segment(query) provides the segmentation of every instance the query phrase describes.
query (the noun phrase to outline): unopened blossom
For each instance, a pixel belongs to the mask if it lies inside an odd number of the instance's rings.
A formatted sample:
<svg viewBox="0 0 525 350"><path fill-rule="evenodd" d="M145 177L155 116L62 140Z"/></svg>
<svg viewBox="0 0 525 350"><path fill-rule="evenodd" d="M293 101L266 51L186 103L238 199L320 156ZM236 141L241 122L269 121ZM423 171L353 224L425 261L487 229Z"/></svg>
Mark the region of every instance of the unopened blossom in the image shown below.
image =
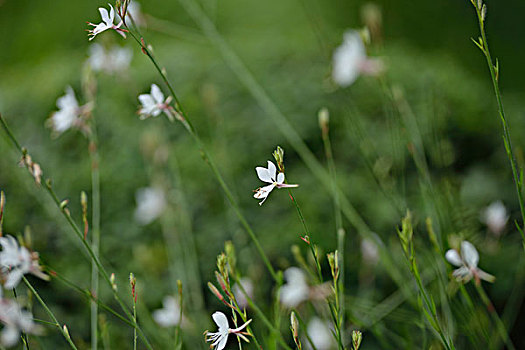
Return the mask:
<svg viewBox="0 0 525 350"><path fill-rule="evenodd" d="M317 350L326 350L334 348L334 344L335 345L333 336L331 332L330 325L328 322L324 321L317 317L313 317L308 324L307 329L307 333L314 345ZM305 342L307 350L312 348L309 342Z"/></svg>
<svg viewBox="0 0 525 350"><path fill-rule="evenodd" d="M20 337L20 333L23 332L29 334L39 334L42 330L40 326L35 324L31 312L21 309L20 305L14 300L1 298L0 301L0 322L5 325L0 334L0 342L2 346L9 347L16 345Z"/></svg>
<svg viewBox="0 0 525 350"><path fill-rule="evenodd" d="M346 87L351 85L356 80L360 74L376 75L383 69L382 63L378 60L368 58L366 54L366 49L359 32L353 30L349 30L344 33L343 43L335 50L333 57L333 66L332 77L335 83L342 87Z"/></svg>
<svg viewBox="0 0 525 350"><path fill-rule="evenodd" d="M171 95L165 99L163 94L159 87L155 84L152 84L150 94L143 94L139 95L138 99L142 105L138 112L142 120L147 118L151 116L156 117L162 113L163 111L170 120L174 119L173 118L172 108L169 105L172 99Z"/></svg>
<svg viewBox="0 0 525 350"><path fill-rule="evenodd" d="M218 332L210 332L206 331L206 341L211 343L211 348L215 350L222 350L226 345L228 338L229 334L234 334L247 342L250 342L246 337L247 333L242 331L251 321L251 319L238 328L234 329L229 328L229 324L227 318L225 314L217 311L212 315L213 321L217 324L218 328Z"/></svg>
<svg viewBox="0 0 525 350"><path fill-rule="evenodd" d="M152 187L140 188L136 193L136 197L137 207L134 214L136 220L142 225L146 225L158 218L164 211L166 207L166 201L164 193L161 189Z"/></svg>
<svg viewBox="0 0 525 350"><path fill-rule="evenodd" d="M453 276L459 281L465 283L474 278L478 284L480 279L490 282L494 282L495 277L485 272L477 267L479 260L479 255L475 247L469 241L463 241L461 244L461 253L454 249L451 249L447 251L445 256L448 262L460 268L453 271Z"/></svg>
<svg viewBox="0 0 525 350"><path fill-rule="evenodd" d="M48 124L58 135L74 126L78 125L80 121L79 117L80 117L82 111L75 96L73 89L69 85L66 89L66 94L57 99L57 103L58 111L54 112L48 120Z"/></svg>
<svg viewBox="0 0 525 350"><path fill-rule="evenodd" d="M255 190L254 198L263 200L258 205L262 205L269 195L271 191L275 188L285 188L298 187L298 184L288 184L284 183L285 179L285 176L283 172L279 172L277 175L277 169L274 163L268 160L268 168L260 167L256 167L256 171L259 178L261 181L271 184L266 186L259 188Z"/></svg>
<svg viewBox="0 0 525 350"><path fill-rule="evenodd" d="M284 275L286 282L282 287L280 293L280 301L283 306L292 308L296 307L305 300L309 299L310 293L310 288L307 283L306 278L304 272L300 269L296 267L290 267L284 271Z"/></svg>
<svg viewBox="0 0 525 350"><path fill-rule="evenodd" d="M88 59L88 62L93 71L99 72L102 71L109 74L126 70L129 66L132 58L132 49L116 46L106 51L103 46L97 43L90 45L90 55Z"/></svg>
<svg viewBox="0 0 525 350"><path fill-rule="evenodd" d="M243 292L237 282L233 287L232 291L234 295L238 305L242 309L248 307L248 302L247 298ZM253 297L254 286L250 278L243 277L238 281L250 299Z"/></svg>
<svg viewBox="0 0 525 350"><path fill-rule="evenodd" d="M158 324L162 327L170 327L178 325L180 322L180 316L181 316L179 304L174 296L166 296L163 300L163 308L154 311L152 315L154 320Z"/></svg>
<svg viewBox="0 0 525 350"><path fill-rule="evenodd" d="M503 203L500 201L495 201L483 210L481 214L481 221L485 223L493 234L497 236L501 235L509 218L507 210Z"/></svg>
<svg viewBox="0 0 525 350"><path fill-rule="evenodd" d="M4 288L8 289L12 289L18 285L24 274L30 273L42 279L48 279L48 276L43 273L38 263L38 254L29 252L27 248L19 246L17 241L13 236L7 235L9 236L0 237L0 243L2 250L0 253L0 269L1 269L4 281Z"/></svg>
<svg viewBox="0 0 525 350"><path fill-rule="evenodd" d="M121 28L123 23L122 19L117 25L114 24L115 16L115 12L111 4L108 4L110 8L109 15L107 10L102 7L98 9L102 18L102 22L98 24L94 24L90 22L88 24L96 28L88 31L89 40L91 41L96 35L109 29L113 29L122 36L126 38L125 30Z"/></svg>

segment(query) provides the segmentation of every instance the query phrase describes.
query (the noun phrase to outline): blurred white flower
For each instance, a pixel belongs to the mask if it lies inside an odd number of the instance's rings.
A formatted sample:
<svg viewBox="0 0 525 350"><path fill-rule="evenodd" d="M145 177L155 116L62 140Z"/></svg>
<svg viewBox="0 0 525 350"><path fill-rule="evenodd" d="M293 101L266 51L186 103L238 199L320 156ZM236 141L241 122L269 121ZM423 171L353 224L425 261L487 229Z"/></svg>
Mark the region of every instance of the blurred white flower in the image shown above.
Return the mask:
<svg viewBox="0 0 525 350"><path fill-rule="evenodd" d="M156 323L163 327L169 327L178 325L180 321L180 309L179 304L176 299L172 296L166 296L163 300L163 308L154 311L152 315Z"/></svg>
<svg viewBox="0 0 525 350"><path fill-rule="evenodd" d="M205 332L207 343L208 341L212 342L210 348L217 350L221 350L225 347L230 333L234 334L241 338L247 342L250 341L244 336L249 334L241 331L251 322L251 319L249 320L241 326L235 329L230 329L229 324L227 318L225 314L217 311L212 315L213 321L217 324L218 328L218 332Z"/></svg>
<svg viewBox="0 0 525 350"><path fill-rule="evenodd" d="M460 268L453 271L453 276L459 281L464 283L467 282L474 277L478 284L480 279L490 282L494 282L495 277L485 272L477 267L479 260L479 255L475 247L469 241L463 241L461 244L461 255L454 248L447 251L445 256L448 262Z"/></svg>
<svg viewBox="0 0 525 350"><path fill-rule="evenodd" d="M333 348L334 344L334 339L330 329L330 323L323 321L317 317L313 317L308 324L307 329L307 333L312 341L314 346L318 350L327 350ZM310 342L306 342L306 349L312 349Z"/></svg>
<svg viewBox="0 0 525 350"><path fill-rule="evenodd" d="M131 1L127 9L127 15L131 17L136 25L142 25L145 23L144 16L141 10L141 4L135 1Z"/></svg>
<svg viewBox="0 0 525 350"><path fill-rule="evenodd" d="M280 295L280 301L283 306L293 308L297 306L301 303L309 298L310 292L310 288L307 283L306 278L303 271L296 267L291 267L284 271L284 276L287 283L281 288Z"/></svg>
<svg viewBox="0 0 525 350"><path fill-rule="evenodd" d="M38 264L38 255L35 253L30 253L28 249L24 247L19 247L17 240L12 236L9 235L4 237L0 237L0 245L2 246L2 250L0 253L0 266L4 279L4 288L8 289L12 289L16 287L24 274L31 273L40 278L44 279L48 279L48 276L42 273L40 266Z"/></svg>
<svg viewBox="0 0 525 350"><path fill-rule="evenodd" d="M374 241L364 238L366 239L362 239L360 247L362 256L364 262L370 265L375 265L379 260L379 250L377 245Z"/></svg>
<svg viewBox="0 0 525 350"><path fill-rule="evenodd" d="M261 167L257 167L255 169L260 180L267 183L271 184L260 188L255 190L254 198L259 199L264 199L258 205L262 205L267 198L270 193L275 187L280 188L285 188L298 187L297 184L284 184L285 176L283 172L277 173L277 169L273 162L268 161L268 168Z"/></svg>
<svg viewBox="0 0 525 350"><path fill-rule="evenodd" d="M503 203L500 201L495 201L483 210L481 214L481 221L486 224L491 232L498 236L502 233L509 218L507 210Z"/></svg>
<svg viewBox="0 0 525 350"><path fill-rule="evenodd" d="M377 74L383 69L383 65L380 60L374 59L369 59L366 54L366 50L362 39L358 31L353 30L349 30L344 33L343 43L335 50L333 57L333 66L332 77L335 83L342 87L345 87L350 85L357 79L360 74L367 74L372 75Z"/></svg>
<svg viewBox="0 0 525 350"><path fill-rule="evenodd" d="M152 84L150 94L142 94L138 97L142 107L138 112L142 120L147 118L151 116L156 117L162 112L164 112L170 120L173 120L173 116L169 104L173 98L170 96L164 101L164 96L161 90L156 84Z"/></svg>
<svg viewBox="0 0 525 350"><path fill-rule="evenodd" d="M20 332L35 334L41 333L41 327L35 324L31 312L21 309L19 305L16 301L8 299L0 299L0 322L5 325L0 334L0 341L3 346L8 347L14 346L20 338Z"/></svg>
<svg viewBox="0 0 525 350"><path fill-rule="evenodd" d="M138 189L136 193L136 197L137 207L134 214L135 218L140 224L144 225L148 224L157 218L162 214L166 207L166 201L164 193L161 189L150 187Z"/></svg>
<svg viewBox="0 0 525 350"><path fill-rule="evenodd" d="M59 134L78 124L80 120L79 121L79 117L81 113L81 109L79 106L73 90L69 85L66 89L66 94L57 99L57 106L59 110L53 113L48 120L48 124L53 130Z"/></svg>
<svg viewBox="0 0 525 350"><path fill-rule="evenodd" d="M103 71L109 74L126 70L129 66L132 58L132 49L115 46L109 50L106 51L102 45L96 43L90 46L90 55L88 59L88 63L95 72Z"/></svg>
<svg viewBox="0 0 525 350"><path fill-rule="evenodd" d="M247 299L245 295L237 283L233 287L233 293L240 308L246 308L248 307L248 303ZM242 277L239 281L244 290L250 299L254 296L253 295L254 287L252 282L251 279L250 279L246 277Z"/></svg>
<svg viewBox="0 0 525 350"><path fill-rule="evenodd" d="M107 10L102 7L98 9L100 13L103 22L98 24L94 24L90 22L87 23L95 28L88 31L89 40L91 41L96 35L109 29L113 29L122 36L126 39L125 29L120 28L124 22L120 21L116 26L114 23L115 16L115 12L111 4L108 4L110 8L109 16Z"/></svg>

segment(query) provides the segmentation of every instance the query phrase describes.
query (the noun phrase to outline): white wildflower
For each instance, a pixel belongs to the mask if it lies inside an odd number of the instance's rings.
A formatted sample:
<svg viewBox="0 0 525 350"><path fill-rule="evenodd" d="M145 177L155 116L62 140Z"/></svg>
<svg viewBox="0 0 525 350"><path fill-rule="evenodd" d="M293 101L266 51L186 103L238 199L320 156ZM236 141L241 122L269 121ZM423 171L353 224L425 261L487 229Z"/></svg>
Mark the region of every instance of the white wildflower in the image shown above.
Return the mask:
<svg viewBox="0 0 525 350"><path fill-rule="evenodd" d="M277 169L273 162L268 161L268 168L261 167L257 167L255 169L260 180L267 183L271 184L260 188L255 191L254 198L259 199L264 199L258 205L262 205L269 195L271 191L275 188L285 188L298 187L298 184L284 184L285 176L283 172L279 172L277 175Z"/></svg>
<svg viewBox="0 0 525 350"><path fill-rule="evenodd" d="M16 287L24 274L31 273L40 278L45 279L49 277L42 272L40 267L38 264L38 253L30 253L28 249L24 247L19 247L17 240L12 236L6 236L4 237L0 237L0 245L2 246L2 250L0 253L0 266L4 279L4 288L8 289L12 289Z"/></svg>
<svg viewBox="0 0 525 350"><path fill-rule="evenodd" d="M326 350L334 348L334 339L330 329L330 323L323 321L317 317L313 317L308 324L307 329L307 333L312 341L314 346L318 350ZM306 349L312 349L310 342L306 342Z"/></svg>
<svg viewBox="0 0 525 350"><path fill-rule="evenodd" d="M88 31L89 40L91 41L96 35L109 29L113 29L122 36L126 39L125 29L120 28L124 22L120 21L117 25L114 24L115 16L115 12L111 4L108 4L110 8L109 15L107 10L102 7L98 9L102 18L102 22L98 24L94 24L90 22L88 24L96 28Z"/></svg>
<svg viewBox="0 0 525 350"><path fill-rule="evenodd" d="M281 288L280 295L280 303L287 307L293 308L297 306L304 301L309 299L310 293L310 288L307 283L306 278L304 272L300 269L296 267L291 267L284 271L284 276L287 283Z"/></svg>
<svg viewBox="0 0 525 350"><path fill-rule="evenodd" d="M69 85L66 89L66 94L57 99L57 106L59 110L53 113L48 121L48 125L57 133L59 134L69 129L74 126L78 126L80 120L79 118L82 112L79 106L73 90Z"/></svg>
<svg viewBox="0 0 525 350"><path fill-rule="evenodd" d="M162 327L169 327L178 325L180 322L180 316L181 316L179 304L176 299L172 296L168 296L163 299L163 308L154 311L152 315L157 324L158 324Z"/></svg>
<svg viewBox="0 0 525 350"><path fill-rule="evenodd" d="M97 43L90 46L90 55L88 59L88 62L92 69L97 72L103 71L109 74L126 70L129 66L132 58L132 49L116 46L106 51L102 45Z"/></svg>
<svg viewBox="0 0 525 350"><path fill-rule="evenodd" d="M3 346L8 347L14 346L20 338L20 332L34 334L38 334L42 331L41 327L35 324L31 312L21 309L19 305L16 301L8 299L0 299L0 322L5 325L0 334L0 341Z"/></svg>
<svg viewBox="0 0 525 350"><path fill-rule="evenodd" d="M502 233L509 218L507 210L503 203L500 201L495 201L483 210L481 214L481 221L487 225L489 229L494 235L498 236Z"/></svg>
<svg viewBox="0 0 525 350"><path fill-rule="evenodd" d="M464 283L467 282L474 277L477 283L479 283L480 279L490 282L494 282L495 277L485 272L477 267L479 260L479 255L475 247L469 241L463 241L461 244L461 255L456 250L452 249L448 250L445 256L448 262L460 268L453 271L453 276L459 281Z"/></svg>
<svg viewBox="0 0 525 350"><path fill-rule="evenodd" d="M248 307L248 303L247 299L245 295L238 284L233 285L233 294L234 294L239 307L242 309ZM254 287L252 282L250 278L244 277L243 277L238 281L250 299L253 298Z"/></svg>
<svg viewBox="0 0 525 350"><path fill-rule="evenodd" d="M222 350L226 345L228 338L229 334L234 334L241 338L247 342L250 342L246 337L247 333L242 331L251 321L251 319L249 320L241 326L235 329L230 329L229 324L227 318L225 314L217 311L212 315L213 321L217 324L218 328L218 332L210 332L206 331L206 341L212 342L210 347L215 350Z"/></svg>
<svg viewBox="0 0 525 350"><path fill-rule="evenodd" d="M351 85L356 80L360 74L367 74L371 75L378 74L383 68L381 61L373 59L369 59L366 54L365 46L359 32L353 30L349 30L344 33L343 43L335 50L333 57L333 66L332 77L335 83L342 87L346 87Z"/></svg>
<svg viewBox="0 0 525 350"><path fill-rule="evenodd" d="M163 111L169 119L173 121L173 116L171 107L169 105L172 99L171 95L165 99L163 94L159 87L155 84L152 84L150 94L142 94L138 96L139 100L142 105L138 112L142 120L147 118L151 116L156 117Z"/></svg>
<svg viewBox="0 0 525 350"><path fill-rule="evenodd" d="M136 197L137 207L134 214L135 218L140 224L144 225L148 224L160 216L164 211L166 207L166 201L164 193L161 189L150 187L138 189L136 193Z"/></svg>
<svg viewBox="0 0 525 350"><path fill-rule="evenodd" d="M363 261L370 265L375 265L379 260L379 250L377 245L373 240L367 239L366 238L361 240L361 245L360 245L362 257Z"/></svg>

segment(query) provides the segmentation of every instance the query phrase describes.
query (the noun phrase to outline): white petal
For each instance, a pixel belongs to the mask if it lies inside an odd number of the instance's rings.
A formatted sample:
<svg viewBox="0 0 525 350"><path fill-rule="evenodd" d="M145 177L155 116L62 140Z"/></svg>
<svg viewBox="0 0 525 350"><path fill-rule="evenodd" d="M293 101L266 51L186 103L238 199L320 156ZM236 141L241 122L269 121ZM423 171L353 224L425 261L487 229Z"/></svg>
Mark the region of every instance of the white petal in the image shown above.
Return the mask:
<svg viewBox="0 0 525 350"><path fill-rule="evenodd" d="M10 326L6 326L2 331L0 336L2 345L6 346L7 347L11 347L18 343L19 335L19 331L16 327Z"/></svg>
<svg viewBox="0 0 525 350"><path fill-rule="evenodd" d="M468 266L469 267L477 267L477 265L479 261L479 255L476 249L471 243L467 241L463 241L461 245L461 254L463 258L463 259Z"/></svg>
<svg viewBox="0 0 525 350"><path fill-rule="evenodd" d="M109 21L105 23L107 23L109 25L113 25L114 20L115 16L115 12L111 4L108 3L109 7L110 5Z"/></svg>
<svg viewBox="0 0 525 350"><path fill-rule="evenodd" d="M265 186L257 190L254 195L254 198L258 199L262 199L267 197L276 185L272 184L271 185Z"/></svg>
<svg viewBox="0 0 525 350"><path fill-rule="evenodd" d="M270 176L272 180L272 182L275 181L276 177L276 167L273 162L269 161L268 162L268 171Z"/></svg>
<svg viewBox="0 0 525 350"><path fill-rule="evenodd" d="M325 350L332 349L334 340L328 323L323 321L317 317L313 317L308 324L307 329L307 333L310 337L317 350Z"/></svg>
<svg viewBox="0 0 525 350"><path fill-rule="evenodd" d="M224 331L229 329L229 324L226 316L224 313L216 311L212 316L212 317L214 321L217 325L219 329L219 332L224 332Z"/></svg>
<svg viewBox="0 0 525 350"><path fill-rule="evenodd" d="M366 59L366 53L364 45L358 31L347 31L344 35L344 39L342 45L335 50L333 57L333 70L332 75L334 82L343 87L351 85L356 80L359 75L362 62Z"/></svg>
<svg viewBox="0 0 525 350"><path fill-rule="evenodd" d="M284 173L280 172L277 176L277 181L275 181L279 184L283 184L284 180L285 180L285 176Z"/></svg>
<svg viewBox="0 0 525 350"><path fill-rule="evenodd" d="M160 89L156 84L152 84L151 87L151 94L157 104L160 104L164 103L164 96Z"/></svg>
<svg viewBox="0 0 525 350"><path fill-rule="evenodd" d="M461 258L458 253L455 249L451 249L447 251L445 257L448 262L456 266L462 266L463 264Z"/></svg>
<svg viewBox="0 0 525 350"><path fill-rule="evenodd" d="M222 335L218 344L216 348L216 350L222 350L226 346L228 338L228 333L227 333L223 335Z"/></svg>
<svg viewBox="0 0 525 350"><path fill-rule="evenodd" d="M110 19L108 15L108 11L104 8L102 8L102 7L98 9L100 13L102 19L104 23L108 24L113 22L110 22Z"/></svg>
<svg viewBox="0 0 525 350"><path fill-rule="evenodd" d="M269 183L273 183L273 180L268 170L269 169L267 169L263 167L256 167L256 171L258 176L261 181Z"/></svg>
<svg viewBox="0 0 525 350"><path fill-rule="evenodd" d="M472 273L471 272L467 267L463 266L453 271L453 275L456 279L460 281L465 282L469 281L472 277Z"/></svg>

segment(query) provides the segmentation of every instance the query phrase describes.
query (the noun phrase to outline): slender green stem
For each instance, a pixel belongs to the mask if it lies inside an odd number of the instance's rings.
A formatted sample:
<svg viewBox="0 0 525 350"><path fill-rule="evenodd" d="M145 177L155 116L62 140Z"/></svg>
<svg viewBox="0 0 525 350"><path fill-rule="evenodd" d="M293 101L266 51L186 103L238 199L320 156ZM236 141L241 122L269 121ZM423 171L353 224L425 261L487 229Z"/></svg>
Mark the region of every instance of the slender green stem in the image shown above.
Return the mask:
<svg viewBox="0 0 525 350"><path fill-rule="evenodd" d="M54 324L59 330L70 346L71 348L76 350L77 348L73 342L69 334L61 325L58 321L54 314L42 299L38 293L29 282L25 277L21 277L26 285L44 309L45 311L52 320Z"/></svg>
<svg viewBox="0 0 525 350"><path fill-rule="evenodd" d="M91 161L92 196L92 248L95 255L99 258L100 244L100 183L99 162L98 143L95 119L92 115L91 120L91 127L89 135L89 153ZM97 303L93 301L90 308L91 314L91 350L97 350L98 346L98 307ZM91 292L96 296L98 295L99 285L99 273L97 265L92 261L91 286Z"/></svg>
<svg viewBox="0 0 525 350"><path fill-rule="evenodd" d="M486 308L488 313L493 320L496 325L496 328L500 336L503 340L509 350L516 350L509 336L505 326L496 311L491 301L480 282L479 283L475 282L476 289Z"/></svg>
<svg viewBox="0 0 525 350"><path fill-rule="evenodd" d="M525 207L523 195L522 184L523 179L519 176L519 167L517 164L513 150L509 126L505 114L500 91L498 78L499 70L497 73L492 59L487 38L486 37L484 22L485 16L483 13L486 9L486 5L478 6L478 2L470 0L476 9L482 43L476 43L483 53L486 59L490 74L497 102L499 114L503 130L503 138L506 151L511 167L512 172L519 203L522 220L522 225L520 231L524 245L522 246L525 250L525 234L523 231L523 224L525 224Z"/></svg>
<svg viewBox="0 0 525 350"><path fill-rule="evenodd" d="M334 213L336 225L336 231L337 247L339 262L339 275L337 280L334 279L334 292L336 296L337 319L339 323L339 329L344 328L345 301L344 300L344 276L345 270L344 255L345 239L346 233L343 227L343 225L339 195L337 191L337 177L335 164L331 145L328 119L326 122L321 124L322 137L330 175L332 180L333 187Z"/></svg>
<svg viewBox="0 0 525 350"><path fill-rule="evenodd" d="M117 291L112 288L112 283L108 273L101 263L98 257L94 253L89 243L84 238L83 234L71 217L67 208L62 207L61 203L51 185L51 181L49 178L45 183L44 187L57 207L73 230L74 233L80 241L90 257L97 267L105 280L111 289L115 298L125 313L128 319L132 320L132 316L129 309L117 293ZM18 142L16 138L9 128L3 117L0 114L0 123L9 138L13 143L16 148L21 154L23 156L27 154L27 150L23 149ZM153 349L142 330L136 322L134 322L134 327L138 329L139 335L148 349Z"/></svg>

